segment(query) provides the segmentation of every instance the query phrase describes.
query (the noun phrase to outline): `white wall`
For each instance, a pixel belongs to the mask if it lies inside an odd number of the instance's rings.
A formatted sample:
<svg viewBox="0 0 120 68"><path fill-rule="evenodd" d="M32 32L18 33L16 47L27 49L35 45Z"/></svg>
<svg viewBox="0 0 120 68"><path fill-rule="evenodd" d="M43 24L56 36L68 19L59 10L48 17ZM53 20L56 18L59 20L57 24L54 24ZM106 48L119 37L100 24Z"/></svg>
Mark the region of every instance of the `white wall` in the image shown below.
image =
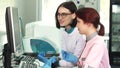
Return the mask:
<svg viewBox="0 0 120 68"><path fill-rule="evenodd" d="M14 0L16 1L16 5L19 9L19 14L22 18L25 26L27 23L28 23L36 21L42 21L45 23L39 23L42 24L46 24L51 26L55 26L55 13L57 8L62 2L67 1L71 1L69 0ZM104 18L103 20L104 16L102 16L101 11L101 7L100 9L101 5L100 7L100 2L105 3L101 0L102 1L96 0L95 1L94 0L71 0L74 1L78 8L80 6L78 5L82 5L86 7L91 7L95 8L99 13L100 11L100 13L102 17L101 17L101 21L104 25L106 29L105 28L105 33L109 33L109 28L107 28L109 23L108 19L107 21L105 16L105 20ZM81 2L80 3L80 4L77 4L77 1ZM108 4L107 6L103 5L106 6L103 8L107 8ZM109 9L108 11L105 12L108 13ZM109 15L104 15L107 16ZM93 3L92 1L93 1L94 1Z"/></svg>
<svg viewBox="0 0 120 68"><path fill-rule="evenodd" d="M42 5L38 5L37 1L39 0L15 0L15 7L17 7L19 11L19 17L23 18L22 19L23 25L22 24L23 34L25 33L25 27L27 23L33 22L37 20L38 20L38 8L41 8ZM40 10L39 14L39 16L41 12ZM40 1L41 1L42 0L40 0ZM41 7L38 7L39 6Z"/></svg>
<svg viewBox="0 0 120 68"><path fill-rule="evenodd" d="M24 24L34 21L36 21L36 0L16 0L16 5L15 5L19 10L19 16L22 17Z"/></svg>
<svg viewBox="0 0 120 68"><path fill-rule="evenodd" d="M44 23L42 23L48 25L49 24L51 26L55 26L55 13L57 9L57 7L63 2L67 0L42 0L42 21L44 21Z"/></svg>

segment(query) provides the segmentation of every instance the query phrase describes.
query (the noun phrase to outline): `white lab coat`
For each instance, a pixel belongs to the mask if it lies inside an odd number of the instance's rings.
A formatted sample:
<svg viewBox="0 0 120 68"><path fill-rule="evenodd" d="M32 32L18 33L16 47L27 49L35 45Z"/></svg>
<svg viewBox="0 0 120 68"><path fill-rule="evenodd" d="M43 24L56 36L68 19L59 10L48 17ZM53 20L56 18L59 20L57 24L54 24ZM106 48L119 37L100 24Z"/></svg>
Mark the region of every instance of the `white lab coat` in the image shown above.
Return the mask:
<svg viewBox="0 0 120 68"><path fill-rule="evenodd" d="M76 28L78 27L74 28L73 32L69 34L65 31L63 29L62 31L63 35L62 33L63 37L62 42L62 50L64 50L73 54L77 57L79 57L81 54L84 48L85 44L85 39L86 39L85 35L80 35L78 29ZM70 68L71 67L76 66L74 65L73 64L62 59L62 54L60 54L61 60L59 61L59 65L62 66Z"/></svg>

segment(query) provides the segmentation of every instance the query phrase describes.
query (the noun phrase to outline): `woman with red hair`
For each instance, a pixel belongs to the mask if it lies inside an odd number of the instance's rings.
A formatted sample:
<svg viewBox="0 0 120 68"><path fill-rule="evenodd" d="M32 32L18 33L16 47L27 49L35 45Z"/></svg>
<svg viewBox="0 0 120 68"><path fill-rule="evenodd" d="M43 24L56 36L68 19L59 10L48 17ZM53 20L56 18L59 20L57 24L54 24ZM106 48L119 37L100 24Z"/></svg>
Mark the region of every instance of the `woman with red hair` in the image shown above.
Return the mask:
<svg viewBox="0 0 120 68"><path fill-rule="evenodd" d="M110 68L109 61L108 51L106 46L104 42L104 39L102 37L104 34L104 26L103 26L101 22L100 24L100 17L98 13L95 9L91 8L82 8L78 10L77 10L76 14L77 18L77 26L80 34L85 34L86 36L86 44L81 56L79 57L81 58L77 58L72 54L71 54L65 51L62 51L62 55L66 61L75 62L76 62L77 65L81 68Z"/></svg>

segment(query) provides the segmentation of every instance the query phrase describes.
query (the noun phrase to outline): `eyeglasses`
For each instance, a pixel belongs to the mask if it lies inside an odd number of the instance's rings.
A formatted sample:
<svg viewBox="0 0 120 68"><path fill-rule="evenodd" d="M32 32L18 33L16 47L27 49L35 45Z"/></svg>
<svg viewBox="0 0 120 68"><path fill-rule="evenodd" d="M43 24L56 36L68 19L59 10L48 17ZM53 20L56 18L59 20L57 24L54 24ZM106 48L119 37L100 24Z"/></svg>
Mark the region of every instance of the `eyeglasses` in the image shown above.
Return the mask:
<svg viewBox="0 0 120 68"><path fill-rule="evenodd" d="M73 14L71 13L59 13L58 12L57 17L61 17L60 16L63 18L65 18L67 16Z"/></svg>

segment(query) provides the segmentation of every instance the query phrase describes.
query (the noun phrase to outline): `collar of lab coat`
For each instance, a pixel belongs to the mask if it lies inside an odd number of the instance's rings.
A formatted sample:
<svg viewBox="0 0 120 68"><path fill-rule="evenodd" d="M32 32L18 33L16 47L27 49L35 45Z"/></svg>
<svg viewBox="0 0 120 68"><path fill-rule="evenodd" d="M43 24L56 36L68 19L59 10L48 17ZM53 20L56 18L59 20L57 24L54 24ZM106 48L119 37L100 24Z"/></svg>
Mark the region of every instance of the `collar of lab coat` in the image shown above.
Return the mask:
<svg viewBox="0 0 120 68"><path fill-rule="evenodd" d="M95 32L90 35L91 36L86 37L86 40L87 42L91 39L97 35L99 34L96 32Z"/></svg>

